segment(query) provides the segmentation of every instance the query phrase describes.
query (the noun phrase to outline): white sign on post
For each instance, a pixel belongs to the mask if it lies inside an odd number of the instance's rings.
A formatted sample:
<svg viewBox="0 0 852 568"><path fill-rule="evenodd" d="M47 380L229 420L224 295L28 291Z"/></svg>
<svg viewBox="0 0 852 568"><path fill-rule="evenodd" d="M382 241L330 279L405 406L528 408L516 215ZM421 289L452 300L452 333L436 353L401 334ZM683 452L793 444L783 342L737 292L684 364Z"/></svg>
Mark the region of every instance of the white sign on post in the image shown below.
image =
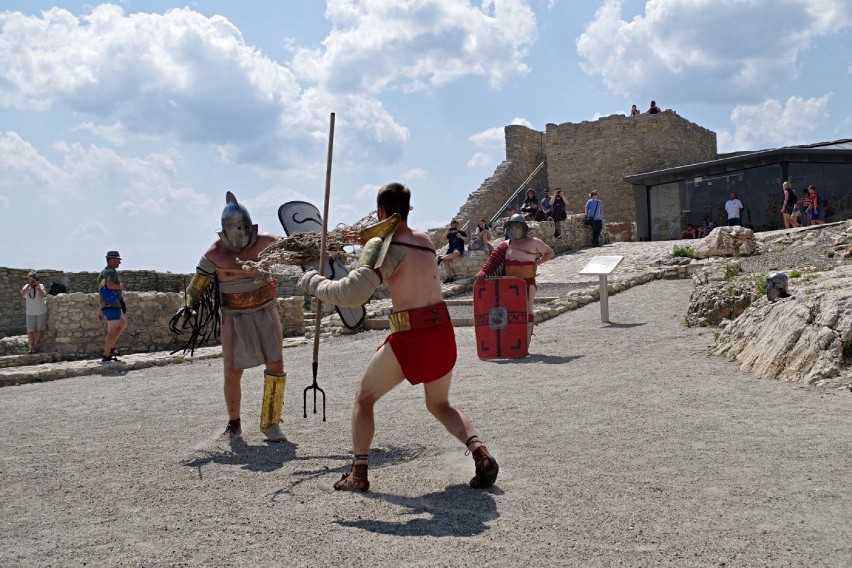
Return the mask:
<svg viewBox="0 0 852 568"><path fill-rule="evenodd" d="M623 260L624 256L596 256L591 260L581 269L580 274L595 274L599 276L599 293L601 309L601 321L605 323L609 323L608 304L608 295L607 276L615 270Z"/></svg>

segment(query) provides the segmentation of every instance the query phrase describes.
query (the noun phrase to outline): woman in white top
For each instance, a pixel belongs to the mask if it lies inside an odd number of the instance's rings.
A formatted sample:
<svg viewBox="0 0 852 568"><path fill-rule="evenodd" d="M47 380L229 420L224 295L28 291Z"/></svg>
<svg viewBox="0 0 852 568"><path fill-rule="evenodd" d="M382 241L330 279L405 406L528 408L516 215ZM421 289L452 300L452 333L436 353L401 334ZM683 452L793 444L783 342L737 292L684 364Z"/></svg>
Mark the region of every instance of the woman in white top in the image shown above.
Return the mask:
<svg viewBox="0 0 852 568"><path fill-rule="evenodd" d="M40 283L38 274L34 271L30 271L27 276L27 282L20 291L21 296L25 298L26 302L26 321L28 338L29 352L31 354L38 351L42 333L47 327L47 309L46 294L44 286Z"/></svg>
<svg viewBox="0 0 852 568"><path fill-rule="evenodd" d="M474 236L469 246L469 250L482 250L487 252L490 254L494 248L490 241L492 237L490 230L485 219L479 219L477 227Z"/></svg>

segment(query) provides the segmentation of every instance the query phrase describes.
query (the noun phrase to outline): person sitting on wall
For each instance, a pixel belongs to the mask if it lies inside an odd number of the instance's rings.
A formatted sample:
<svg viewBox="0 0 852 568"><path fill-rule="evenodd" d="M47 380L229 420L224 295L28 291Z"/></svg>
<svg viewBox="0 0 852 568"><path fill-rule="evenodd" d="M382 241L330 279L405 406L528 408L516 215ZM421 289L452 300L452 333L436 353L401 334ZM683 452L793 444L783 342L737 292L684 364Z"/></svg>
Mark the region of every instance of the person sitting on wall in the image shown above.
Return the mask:
<svg viewBox="0 0 852 568"><path fill-rule="evenodd" d="M713 223L706 220L704 220L701 225L698 229L698 237L701 238L708 236L713 229Z"/></svg>
<svg viewBox="0 0 852 568"><path fill-rule="evenodd" d="M530 187L527 191L526 197L522 206L521 207L521 211L528 220L538 220L537 218L540 212L540 205L536 195L536 190Z"/></svg>
<svg viewBox="0 0 852 568"><path fill-rule="evenodd" d="M697 238L698 234L696 227L692 224L687 224L686 228L682 231L681 236L682 239L692 239Z"/></svg>
<svg viewBox="0 0 852 568"><path fill-rule="evenodd" d="M552 217L553 208L552 203L552 196L551 198L548 188L543 191L543 196L540 202L540 208L535 220L542 221L548 218Z"/></svg>
<svg viewBox="0 0 852 568"><path fill-rule="evenodd" d="M443 240L447 241L448 245L446 252L442 257L439 257L439 262L443 265L446 276L442 283L450 283L454 281L454 274L452 264L455 260L463 255L465 245L469 242L469 238L466 232L459 230L459 224L457 220L452 220L448 228L442 236Z"/></svg>
<svg viewBox="0 0 852 568"><path fill-rule="evenodd" d="M656 114L660 112L660 110L655 101L651 100L650 106L647 112L649 114Z"/></svg>

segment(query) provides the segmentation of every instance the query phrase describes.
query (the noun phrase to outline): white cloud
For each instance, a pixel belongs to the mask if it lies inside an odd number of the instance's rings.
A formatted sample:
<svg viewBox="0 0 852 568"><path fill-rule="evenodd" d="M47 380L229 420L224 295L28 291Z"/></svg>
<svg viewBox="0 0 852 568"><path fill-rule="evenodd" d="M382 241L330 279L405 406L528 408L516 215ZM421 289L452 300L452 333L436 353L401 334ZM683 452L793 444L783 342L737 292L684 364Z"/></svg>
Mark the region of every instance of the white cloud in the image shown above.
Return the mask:
<svg viewBox="0 0 852 568"><path fill-rule="evenodd" d="M481 168L493 165L495 160L489 155L485 153L480 152L476 152L469 160L467 164L467 168Z"/></svg>
<svg viewBox="0 0 852 568"><path fill-rule="evenodd" d="M110 234L109 229L102 223L98 221L87 221L78 225L71 230L69 237L71 240L82 241L100 241L106 236Z"/></svg>
<svg viewBox="0 0 852 568"><path fill-rule="evenodd" d="M2 194L0 194L0 208L7 209L8 209L10 205L10 201L9 198Z"/></svg>
<svg viewBox="0 0 852 568"><path fill-rule="evenodd" d="M225 161L277 169L311 167L326 147L328 113L337 108L346 108L345 128L340 136L341 148L352 153L347 159L358 164L384 163L397 157L409 131L392 117L375 98L358 93L330 96L298 82L290 69L245 43L240 31L223 16L207 17L188 8L170 10L163 14L139 12L125 15L120 7L103 3L81 17L55 7L35 17L13 12L0 13L0 65L4 70L4 80L0 84L0 107L43 110L60 107L86 117L83 128L93 132L120 123L129 135L169 136L181 143L213 145Z"/></svg>
<svg viewBox="0 0 852 568"><path fill-rule="evenodd" d="M648 0L644 13L627 22L621 18L622 4L621 0L606 0L576 42L578 54L583 58L582 68L587 74L600 77L612 92L629 97L655 98L666 109L666 100L720 102L737 100L758 101L769 91L797 76L800 56L817 37L848 30L852 24L852 3L845 0L787 0L780 2L765 0Z"/></svg>
<svg viewBox="0 0 852 568"><path fill-rule="evenodd" d="M814 142L807 137L809 133L816 130L828 117L826 109L832 94L821 97L805 99L801 97L791 97L784 103L771 99L757 105L742 105L735 107L731 114L731 120L734 124L734 132L730 133L726 130L721 130L717 135L717 141L720 152L763 149Z"/></svg>
<svg viewBox="0 0 852 568"><path fill-rule="evenodd" d="M110 125L99 125L89 122L82 122L70 130L73 132L86 132L90 133L99 139L116 147L121 147L125 145L126 132L120 121Z"/></svg>
<svg viewBox="0 0 852 568"><path fill-rule="evenodd" d="M38 188L42 198L52 200L55 193L54 189L61 186L66 180L67 176L63 171L41 155L29 142L23 140L16 132L0 132L0 171L4 172L0 178L0 187L16 188L27 187Z"/></svg>
<svg viewBox="0 0 852 568"><path fill-rule="evenodd" d="M413 168L403 173L403 179L408 180L417 179L421 179L426 178L427 174L426 170L419 168Z"/></svg>
<svg viewBox="0 0 852 568"><path fill-rule="evenodd" d="M380 186L369 184L364 184L356 193L356 199L360 201L370 201L375 202L378 190Z"/></svg>
<svg viewBox="0 0 852 568"><path fill-rule="evenodd" d="M439 86L468 75L487 77L493 86L501 85L509 77L526 74L529 70L524 60L529 47L535 39L536 21L532 11L523 0L485 0L479 6L463 0L423 0L401 3L397 0L328 0L326 15L335 28L324 41L322 50L298 50L293 60L293 69L296 74L335 92L353 91L376 93L388 89L397 89L408 92Z"/></svg>

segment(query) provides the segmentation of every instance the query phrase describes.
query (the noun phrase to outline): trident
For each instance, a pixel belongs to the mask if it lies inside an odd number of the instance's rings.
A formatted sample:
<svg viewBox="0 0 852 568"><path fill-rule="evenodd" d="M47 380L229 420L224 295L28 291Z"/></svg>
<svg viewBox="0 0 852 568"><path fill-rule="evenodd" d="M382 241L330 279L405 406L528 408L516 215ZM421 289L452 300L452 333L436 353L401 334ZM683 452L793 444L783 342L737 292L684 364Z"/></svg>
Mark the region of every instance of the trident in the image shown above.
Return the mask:
<svg viewBox="0 0 852 568"><path fill-rule="evenodd" d="M309 390L313 390L313 413L317 414L317 392L322 393L323 421L326 421L326 398L324 390L319 387L317 380L320 330L321 326L322 302L318 297L316 303L316 313L314 334L313 357L312 369L313 373L313 383L304 389L303 396L303 418L307 418L307 398ZM331 112L330 117L330 124L328 144L327 165L325 188L324 205L322 217L322 230L320 248L320 257L318 265L321 271L325 266L327 254L326 249L328 216L330 193L330 186L333 150L333 142L335 119L335 113Z"/></svg>

